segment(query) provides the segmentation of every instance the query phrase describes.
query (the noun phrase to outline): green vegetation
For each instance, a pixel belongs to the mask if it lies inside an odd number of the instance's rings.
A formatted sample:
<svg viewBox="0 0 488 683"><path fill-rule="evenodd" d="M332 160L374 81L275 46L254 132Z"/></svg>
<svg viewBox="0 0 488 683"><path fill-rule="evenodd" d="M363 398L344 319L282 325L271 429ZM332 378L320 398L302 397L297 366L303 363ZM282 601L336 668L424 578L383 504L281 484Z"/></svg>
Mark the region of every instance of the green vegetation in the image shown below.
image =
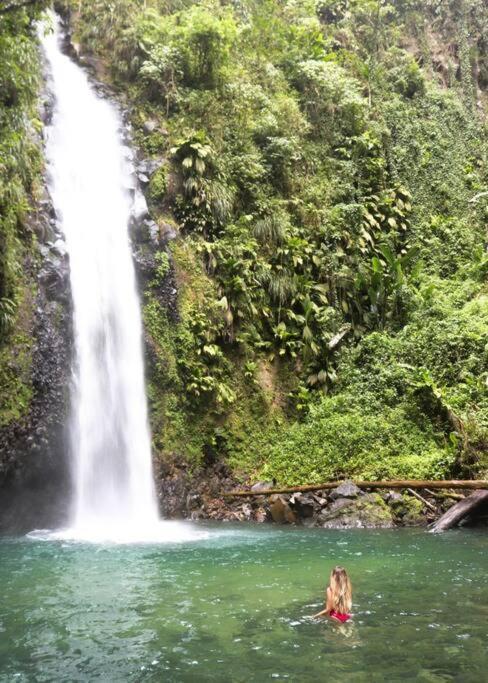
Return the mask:
<svg viewBox="0 0 488 683"><path fill-rule="evenodd" d="M241 0L227 3L180 0L130 0L77 2L71 12L78 42L108 66L114 85L129 96L137 141L144 153L161 161L148 189L152 215L161 224L176 220L181 234L157 259L157 272L146 292L145 320L152 346L150 393L156 446L162 457L174 451L196 462L209 453L223 455L242 476L275 476L281 483L299 483L346 475L366 477L470 475L485 469L488 440L487 359L488 321L486 234L488 191L486 111L488 78L487 9L483 0L398 0L393 5L379 0ZM173 321L159 292L174 270L179 286L179 319Z"/></svg>
<svg viewBox="0 0 488 683"><path fill-rule="evenodd" d="M37 103L40 75L37 41L33 22L45 3L39 2L36 7L14 8L14 3L6 3L13 8L0 14L0 387L0 426L22 416L28 409L31 395L30 376L32 345L32 314L34 303L30 273L25 271L25 263L32 258L33 237L28 220L32 197L39 189L41 158L36 134L40 131L42 125L38 118Z"/></svg>

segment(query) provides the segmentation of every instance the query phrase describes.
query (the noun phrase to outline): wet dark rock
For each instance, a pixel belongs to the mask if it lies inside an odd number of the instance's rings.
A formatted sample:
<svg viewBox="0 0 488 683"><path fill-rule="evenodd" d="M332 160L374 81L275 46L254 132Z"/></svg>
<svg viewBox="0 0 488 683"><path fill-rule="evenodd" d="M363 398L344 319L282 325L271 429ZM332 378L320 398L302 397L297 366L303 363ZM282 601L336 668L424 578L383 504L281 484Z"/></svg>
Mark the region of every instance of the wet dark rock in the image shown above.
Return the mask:
<svg viewBox="0 0 488 683"><path fill-rule="evenodd" d="M56 301L67 306L70 305L71 299L68 258L56 258L50 249L45 256L45 260L38 276L38 280L44 291L45 298L49 301Z"/></svg>
<svg viewBox="0 0 488 683"><path fill-rule="evenodd" d="M98 73L100 66L100 60L93 56L85 55L80 56L75 47L75 52L81 65L82 65L86 68L90 69L91 72L96 75ZM100 92L100 88L97 88L97 93L105 95L105 91Z"/></svg>
<svg viewBox="0 0 488 683"><path fill-rule="evenodd" d="M313 517L319 507L315 500L313 495L300 492L297 492L291 496L289 503L300 519L307 519Z"/></svg>
<svg viewBox="0 0 488 683"><path fill-rule="evenodd" d="M354 483L349 481L345 481L336 488L331 491L329 495L331 499L341 498L354 498L360 495L361 491Z"/></svg>
<svg viewBox="0 0 488 683"><path fill-rule="evenodd" d="M38 208L39 210L38 216L43 217L50 219L56 219L56 213L53 205L51 200L47 197L39 202Z"/></svg>
<svg viewBox="0 0 488 683"><path fill-rule="evenodd" d="M319 507L320 508L321 508L327 505L328 501L326 497L327 496L316 495L318 494L313 494L312 493L313 499Z"/></svg>
<svg viewBox="0 0 488 683"><path fill-rule="evenodd" d="M165 479L164 490L164 494L160 495L159 502L162 515L169 518L184 518L188 516L188 513L195 509L194 500L188 498L188 484L185 476L177 476ZM189 510L187 506L188 502L192 503Z"/></svg>
<svg viewBox="0 0 488 683"><path fill-rule="evenodd" d="M201 496L197 493L191 493L187 495L186 502L186 507L188 511L191 511L197 509L201 506L202 502L202 500Z"/></svg>
<svg viewBox="0 0 488 683"><path fill-rule="evenodd" d="M69 277L69 266L62 237L55 226L53 206L46 198L41 201L31 215L30 229L37 234L41 258L40 263L28 257L24 268L38 285L36 297L32 307L32 320L28 334L34 339L30 378L32 396L28 409L21 418L0 427L0 531L23 532L34 528L55 526L63 523L67 513L70 485L66 428L71 376L72 327L71 320L72 304Z"/></svg>
<svg viewBox="0 0 488 683"><path fill-rule="evenodd" d="M253 518L253 512L252 505L246 502L234 501L229 504L222 497L222 491L234 487L237 483L230 475L230 471L227 465L221 461L217 461L212 464L195 469L191 467L187 461L175 455L163 461L156 460L155 467L158 496L162 515L167 518L216 519L244 520Z"/></svg>
<svg viewBox="0 0 488 683"><path fill-rule="evenodd" d="M54 110L55 103L55 99L53 93L46 90L42 93L41 97L40 108L39 106L41 120L45 126L49 126L51 123Z"/></svg>
<svg viewBox="0 0 488 683"><path fill-rule="evenodd" d="M253 515L253 511L251 505L248 503L246 503L241 506L241 510L240 511L246 521L250 521L252 519Z"/></svg>
<svg viewBox="0 0 488 683"><path fill-rule="evenodd" d="M151 259L151 263L153 263L153 271L156 266L154 255L161 241L160 236L160 229L157 223L149 217L142 220L134 221L131 230L132 236L137 245L150 245Z"/></svg>
<svg viewBox="0 0 488 683"><path fill-rule="evenodd" d="M390 502L391 507L397 521L401 522L402 526L418 526L427 523L427 519L424 514L424 507L421 501L411 496L405 494L400 496L400 500L396 499L394 502Z"/></svg>
<svg viewBox="0 0 488 683"><path fill-rule="evenodd" d="M300 524L306 527L313 527L345 529L350 528L390 528L394 526L425 525L430 518L419 501L410 496L398 494L393 496L390 503L388 493L364 493L354 498L341 497L329 501L325 494L306 492L297 492L291 495L286 494L264 495L266 488L262 486L272 482L257 482L253 491L257 494L262 490L263 495L256 495L243 502L241 498L223 498L222 492L237 488L232 473L224 461L216 454L217 459L201 468L197 473L185 474L187 465L178 465L181 471L178 478L184 477L186 499L175 484L174 464L159 463L161 500L169 494L177 499L178 504L169 507L162 504L162 510L168 510L170 516L184 516L194 519L214 519L230 521L253 521L257 523ZM185 500L185 513L181 505L181 500Z"/></svg>
<svg viewBox="0 0 488 683"><path fill-rule="evenodd" d="M155 222L151 221L150 223L149 221L148 229L151 242L155 245L159 245L160 237L159 228L157 224Z"/></svg>

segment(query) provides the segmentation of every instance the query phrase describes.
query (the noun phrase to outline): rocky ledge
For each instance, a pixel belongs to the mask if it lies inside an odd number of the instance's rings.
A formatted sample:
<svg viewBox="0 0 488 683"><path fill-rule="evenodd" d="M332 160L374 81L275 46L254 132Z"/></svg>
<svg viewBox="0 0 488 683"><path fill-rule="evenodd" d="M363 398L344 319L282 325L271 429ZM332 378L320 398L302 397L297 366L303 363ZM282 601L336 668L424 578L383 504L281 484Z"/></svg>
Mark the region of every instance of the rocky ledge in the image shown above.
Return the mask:
<svg viewBox="0 0 488 683"><path fill-rule="evenodd" d="M262 523L290 524L330 529L367 528L392 528L400 526L427 526L440 516L458 500L460 496L449 492L438 492L434 494L422 491L421 500L413 492L386 490L379 492L363 491L350 481L343 482L332 490L316 492L265 495L264 491L272 489L273 483L260 482L252 487L254 495L248 498L224 497L223 493L236 487L236 481L227 465L222 462L213 463L192 471L188 465L176 458L159 465L158 476L158 489L161 512L166 518L186 518L194 520L244 521Z"/></svg>

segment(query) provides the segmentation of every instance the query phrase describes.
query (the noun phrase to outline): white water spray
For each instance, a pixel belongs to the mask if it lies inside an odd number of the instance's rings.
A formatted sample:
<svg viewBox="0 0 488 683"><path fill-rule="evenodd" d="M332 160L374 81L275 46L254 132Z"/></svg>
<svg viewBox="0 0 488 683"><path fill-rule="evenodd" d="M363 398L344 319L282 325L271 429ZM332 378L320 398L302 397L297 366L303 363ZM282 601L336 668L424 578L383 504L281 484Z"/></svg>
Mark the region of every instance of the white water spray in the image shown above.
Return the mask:
<svg viewBox="0 0 488 683"><path fill-rule="evenodd" d="M55 103L52 125L47 132L46 153L50 174L50 190L61 229L65 236L70 263L75 346L75 383L72 400L71 446L73 461L74 500L72 526L64 535L85 540L143 540L160 538L163 525L159 522L152 477L151 456L144 381L140 312L128 233L133 204L130 189L133 185L131 165L125 157L120 135L121 121L114 106L96 94L83 71L60 51L58 19L53 14L54 31L40 37L50 69Z"/></svg>

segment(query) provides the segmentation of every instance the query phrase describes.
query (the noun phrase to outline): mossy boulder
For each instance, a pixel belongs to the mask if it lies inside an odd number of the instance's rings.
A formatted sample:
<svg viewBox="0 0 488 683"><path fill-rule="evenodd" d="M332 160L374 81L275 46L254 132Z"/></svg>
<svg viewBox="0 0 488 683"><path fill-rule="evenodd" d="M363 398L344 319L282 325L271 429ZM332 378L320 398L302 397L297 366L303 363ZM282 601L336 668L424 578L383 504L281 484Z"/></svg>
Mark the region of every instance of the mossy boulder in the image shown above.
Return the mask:
<svg viewBox="0 0 488 683"><path fill-rule="evenodd" d="M400 497L402 498L389 501L394 513L394 515L396 520L405 526L416 526L425 524L426 520L424 513L424 507L422 502L411 496L405 494Z"/></svg>
<svg viewBox="0 0 488 683"><path fill-rule="evenodd" d="M333 509L330 508L322 513L320 522L323 528L390 528L394 526L393 519L390 509L379 494L372 493L363 495L356 499L340 499L334 502Z"/></svg>

